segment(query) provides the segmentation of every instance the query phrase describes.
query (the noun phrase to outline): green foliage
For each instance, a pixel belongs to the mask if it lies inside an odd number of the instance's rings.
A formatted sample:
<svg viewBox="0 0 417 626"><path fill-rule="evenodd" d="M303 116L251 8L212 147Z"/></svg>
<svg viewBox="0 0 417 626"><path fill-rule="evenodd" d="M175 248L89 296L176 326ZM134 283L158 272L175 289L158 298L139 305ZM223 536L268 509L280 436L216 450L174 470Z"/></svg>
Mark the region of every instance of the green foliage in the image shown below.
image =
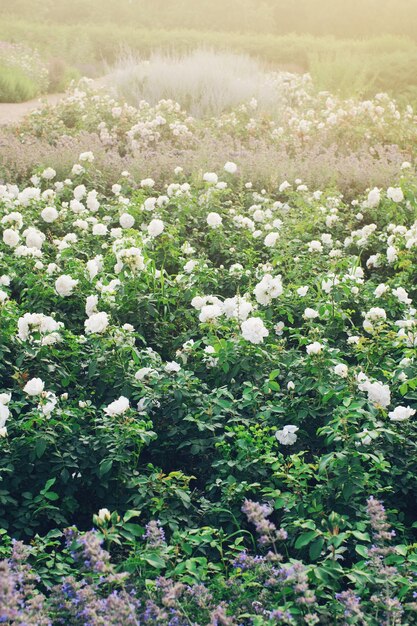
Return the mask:
<svg viewBox="0 0 417 626"><path fill-rule="evenodd" d="M0 66L0 102L23 102L32 99L38 95L38 85L22 70L1 65Z"/></svg>
<svg viewBox="0 0 417 626"><path fill-rule="evenodd" d="M59 58L54 58L49 61L48 68L48 93L57 93L64 92L69 86L71 82L80 79L80 72L75 68L68 66L66 62Z"/></svg>
<svg viewBox="0 0 417 626"><path fill-rule="evenodd" d="M101 26L107 24L141 26L145 29L154 28L171 30L180 28L213 31L267 33L279 35L288 33L311 34L318 36L327 35L338 37L363 37L388 33L415 37L414 25L416 17L416 7L407 0L385 0L382 4L372 0L353 0L347 3L342 0L299 0L295 2L284 0L230 0L226 5L219 0L181 0L174 4L166 0L120 0L91 0L87 3L82 0L74 0L70 5L64 0L16 0L12 3L7 3L3 8L5 14L17 18L30 18L48 23L79 24L89 23Z"/></svg>
<svg viewBox="0 0 417 626"><path fill-rule="evenodd" d="M413 163L404 162L388 186L344 195L334 187L312 188L295 177L258 188L241 170L238 156L215 170L172 171L167 186L149 178L153 162L136 181L126 169L103 175L91 150L82 152L58 181L55 169L38 167L24 186L0 185L0 556L0 574L9 583L0 585L1 621L14 620L13 611L36 611L35 624L62 623L84 626L92 608L111 626L136 626L138 612L176 608L179 623L271 626L279 619L286 624L349 623L399 626L404 615L411 625L416 611L415 505L417 381L416 342L417 255L417 186ZM151 144L154 154L168 146L177 154L209 132L251 145L270 132L270 141L286 142L289 153L316 141L322 147L335 142L341 152L392 140L404 147L415 144L415 116L385 95L366 101L316 93L307 78L278 75L284 87L278 124L249 104L215 118L197 122L172 101L134 109L87 88L27 119L18 130L23 143L38 135L53 144L69 137L97 132L104 143L133 158ZM127 570L142 603L131 608L134 596L124 575ZM33 550L25 556L23 547L10 539L29 540ZM157 616L163 626L173 617L170 612ZM127 602L130 617L119 617ZM87 532L92 518L98 532Z"/></svg>
<svg viewBox="0 0 417 626"><path fill-rule="evenodd" d="M347 60L346 70L349 77L354 77L353 88L361 87L365 95L373 95L379 91L385 91L398 97L399 93L409 93L416 84L415 67L417 52L415 41L400 36L406 31L401 31L395 36L383 33L392 31L374 31L366 38L358 39L356 33L348 34L351 38L338 39L332 36L332 31L315 33L305 29L298 33L296 28L276 33L256 33L242 29L232 32L224 32L224 28L209 30L206 23L186 29L183 22L158 27L158 20L154 20L145 28L142 21L135 27L131 22L121 23L115 20L98 24L95 19L88 19L73 23L69 20L52 20L53 28L47 23L29 21L31 27L20 15L19 19L6 17L0 25L0 38L6 40L21 41L38 48L46 59L62 59L68 67L76 67L81 74L95 77L104 72L105 64L114 64L124 49L146 60L155 52L183 54L203 47L217 50L251 55L273 68L281 68L298 71L312 71L326 89L333 89L348 93L348 81L342 69ZM359 69L360 80L354 72Z"/></svg>

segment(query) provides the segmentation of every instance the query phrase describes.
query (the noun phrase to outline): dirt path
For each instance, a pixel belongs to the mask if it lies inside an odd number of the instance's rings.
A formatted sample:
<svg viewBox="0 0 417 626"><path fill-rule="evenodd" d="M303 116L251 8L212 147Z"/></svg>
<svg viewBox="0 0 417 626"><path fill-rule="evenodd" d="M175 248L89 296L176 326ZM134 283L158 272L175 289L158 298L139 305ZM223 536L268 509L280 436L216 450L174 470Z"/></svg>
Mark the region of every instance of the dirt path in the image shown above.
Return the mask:
<svg viewBox="0 0 417 626"><path fill-rule="evenodd" d="M40 98L20 103L0 103L0 125L11 124L19 122L23 117L32 111L42 107L46 103L51 104L55 104L61 100L64 96L64 94L50 94Z"/></svg>

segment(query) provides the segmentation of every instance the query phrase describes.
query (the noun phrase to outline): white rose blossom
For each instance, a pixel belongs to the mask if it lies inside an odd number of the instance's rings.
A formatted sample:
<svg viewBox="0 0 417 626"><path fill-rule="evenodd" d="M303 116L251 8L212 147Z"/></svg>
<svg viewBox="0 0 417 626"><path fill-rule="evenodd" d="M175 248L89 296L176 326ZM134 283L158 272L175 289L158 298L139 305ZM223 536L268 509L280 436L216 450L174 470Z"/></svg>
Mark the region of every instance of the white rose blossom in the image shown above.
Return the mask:
<svg viewBox="0 0 417 626"><path fill-rule="evenodd" d="M33 378L29 380L28 381L24 387L23 390L27 395L32 396L36 396L42 394L42 393L44 389L44 382L39 378Z"/></svg>
<svg viewBox="0 0 417 626"><path fill-rule="evenodd" d="M252 343L256 345L263 343L264 338L268 336L269 332L265 326L261 318L255 317L251 317L244 321L241 325L241 329L243 338Z"/></svg>
<svg viewBox="0 0 417 626"><path fill-rule="evenodd" d="M74 289L77 285L79 281L78 280L74 280L71 276L67 275L62 275L56 279L55 284L55 289L58 295L62 297L67 297L72 294Z"/></svg>
<svg viewBox="0 0 417 626"><path fill-rule="evenodd" d="M297 441L297 437L296 432L300 429L294 425L286 425L280 430L275 433L275 436L279 442L283 445L293 445Z"/></svg>
<svg viewBox="0 0 417 626"><path fill-rule="evenodd" d="M130 407L129 399L124 396L120 396L119 398L108 405L104 410L105 414L111 417L121 415L127 411Z"/></svg>

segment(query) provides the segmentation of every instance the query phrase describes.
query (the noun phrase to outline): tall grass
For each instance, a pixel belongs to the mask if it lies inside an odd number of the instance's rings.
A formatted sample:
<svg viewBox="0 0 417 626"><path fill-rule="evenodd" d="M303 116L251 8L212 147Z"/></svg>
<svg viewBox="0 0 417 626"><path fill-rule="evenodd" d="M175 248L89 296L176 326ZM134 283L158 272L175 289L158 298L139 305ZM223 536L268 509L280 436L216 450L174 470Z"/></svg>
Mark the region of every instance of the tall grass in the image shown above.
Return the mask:
<svg viewBox="0 0 417 626"><path fill-rule="evenodd" d="M376 89L378 74L378 69L375 65L374 69L364 62L360 55L354 54L347 54L342 57L334 54L319 54L311 55L309 65L309 70L316 88L320 90L328 90L344 98L367 95Z"/></svg>
<svg viewBox="0 0 417 626"><path fill-rule="evenodd" d="M417 4L416 0L227 0L119 0L12 0L0 0L2 19L8 16L18 19L42 22L47 25L66 24L81 26L88 24L123 26L131 26L136 29L143 29L215 31L225 31L229 33L251 33L257 36L267 33L278 35L289 33L303 34L308 33L319 37L330 34L342 38L370 37L382 34L405 34L416 40Z"/></svg>

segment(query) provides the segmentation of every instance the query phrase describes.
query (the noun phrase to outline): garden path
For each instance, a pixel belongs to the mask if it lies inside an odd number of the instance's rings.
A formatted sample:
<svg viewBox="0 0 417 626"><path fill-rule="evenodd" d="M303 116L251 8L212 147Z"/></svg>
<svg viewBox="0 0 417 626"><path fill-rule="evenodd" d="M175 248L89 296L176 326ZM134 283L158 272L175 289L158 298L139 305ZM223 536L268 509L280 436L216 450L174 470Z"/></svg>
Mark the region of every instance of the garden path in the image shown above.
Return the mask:
<svg viewBox="0 0 417 626"><path fill-rule="evenodd" d="M0 103L0 125L11 124L17 123L26 115L32 111L42 107L46 103L51 104L55 104L64 97L64 93L58 94L49 94L42 97L25 102L19 103Z"/></svg>
<svg viewBox="0 0 417 626"><path fill-rule="evenodd" d="M65 94L61 93L53 93L33 100L29 100L26 102L0 102L0 125L7 124L14 124L22 119L25 115L42 107L46 103L51 104L55 104L64 97Z"/></svg>
<svg viewBox="0 0 417 626"><path fill-rule="evenodd" d="M41 108L46 104L56 104L65 97L66 93L57 93L53 94L47 94L35 99L29 101L18 103L0 103L0 125L14 124L20 122L26 115L35 110ZM108 77L107 75L94 79L93 83L96 87L101 88L108 86Z"/></svg>

